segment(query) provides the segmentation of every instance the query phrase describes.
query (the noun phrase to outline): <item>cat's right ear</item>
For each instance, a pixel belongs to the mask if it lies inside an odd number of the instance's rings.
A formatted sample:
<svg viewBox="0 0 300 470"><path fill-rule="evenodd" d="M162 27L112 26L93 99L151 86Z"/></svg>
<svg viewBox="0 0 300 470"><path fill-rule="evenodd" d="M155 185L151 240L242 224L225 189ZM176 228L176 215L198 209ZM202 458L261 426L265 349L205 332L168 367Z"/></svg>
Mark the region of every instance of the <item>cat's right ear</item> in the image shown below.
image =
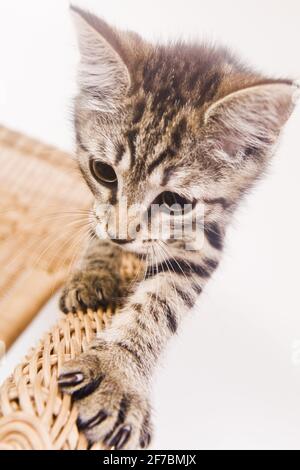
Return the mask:
<svg viewBox="0 0 300 470"><path fill-rule="evenodd" d="M117 110L122 99L130 87L130 74L125 62L126 58L126 54L122 46L122 41L119 33L105 22L99 18L74 6L71 6L71 12L76 27L81 58L79 67L78 80L83 99L84 106L98 111L111 113Z"/></svg>

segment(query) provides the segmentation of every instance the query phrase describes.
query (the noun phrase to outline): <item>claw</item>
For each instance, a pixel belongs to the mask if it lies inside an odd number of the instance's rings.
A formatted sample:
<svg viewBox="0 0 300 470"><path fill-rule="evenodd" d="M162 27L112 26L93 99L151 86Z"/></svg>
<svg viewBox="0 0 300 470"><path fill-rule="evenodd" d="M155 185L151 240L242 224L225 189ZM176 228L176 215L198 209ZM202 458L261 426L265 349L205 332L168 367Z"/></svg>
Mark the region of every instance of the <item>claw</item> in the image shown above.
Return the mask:
<svg viewBox="0 0 300 470"><path fill-rule="evenodd" d="M110 441L108 445L109 447L113 447L117 450L119 450L125 445L129 438L132 430L131 425L124 425L119 431Z"/></svg>
<svg viewBox="0 0 300 470"><path fill-rule="evenodd" d="M76 385L82 382L84 378L83 374L79 372L74 372L76 373L71 373L61 374L58 378L58 383L59 385L64 387L67 386L71 386Z"/></svg>
<svg viewBox="0 0 300 470"><path fill-rule="evenodd" d="M140 447L143 449L147 448L149 445L151 441L151 437L150 433L147 432L140 440Z"/></svg>
<svg viewBox="0 0 300 470"><path fill-rule="evenodd" d="M104 377L105 376L99 376L99 377L93 380L92 380L86 385L79 389L74 392L73 391L72 397L73 401L81 400L82 399L93 393L100 385Z"/></svg>
<svg viewBox="0 0 300 470"><path fill-rule="evenodd" d="M101 288L98 288L96 289L97 297L101 302L102 300L103 302L104 298L103 292Z"/></svg>
<svg viewBox="0 0 300 470"><path fill-rule="evenodd" d="M107 412L103 410L102 410L98 413L92 418L86 421L82 421L79 417L77 420L77 425L79 430L90 429L94 428L93 427L98 425L102 423L108 416Z"/></svg>
<svg viewBox="0 0 300 470"><path fill-rule="evenodd" d="M84 312L85 312L87 308L83 300L82 300L80 292L77 289L76 291L76 299L83 313Z"/></svg>

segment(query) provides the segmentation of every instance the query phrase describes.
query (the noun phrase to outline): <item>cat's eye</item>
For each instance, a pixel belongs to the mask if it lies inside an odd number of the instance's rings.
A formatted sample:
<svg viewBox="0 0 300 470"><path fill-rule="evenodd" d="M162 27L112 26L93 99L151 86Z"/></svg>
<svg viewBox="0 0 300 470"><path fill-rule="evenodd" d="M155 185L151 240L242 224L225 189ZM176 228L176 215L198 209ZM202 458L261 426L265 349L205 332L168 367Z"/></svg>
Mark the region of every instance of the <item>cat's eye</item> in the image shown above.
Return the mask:
<svg viewBox="0 0 300 470"><path fill-rule="evenodd" d="M163 211L165 209L172 215L177 216L175 215L180 215L187 212L192 209L192 204L189 200L182 196L176 193L168 191L164 191L159 197L160 201L159 201L162 206Z"/></svg>
<svg viewBox="0 0 300 470"><path fill-rule="evenodd" d="M91 160L90 163L90 169L93 176L98 182L109 187L114 186L117 184L117 176L112 166L109 165L103 162L95 160Z"/></svg>

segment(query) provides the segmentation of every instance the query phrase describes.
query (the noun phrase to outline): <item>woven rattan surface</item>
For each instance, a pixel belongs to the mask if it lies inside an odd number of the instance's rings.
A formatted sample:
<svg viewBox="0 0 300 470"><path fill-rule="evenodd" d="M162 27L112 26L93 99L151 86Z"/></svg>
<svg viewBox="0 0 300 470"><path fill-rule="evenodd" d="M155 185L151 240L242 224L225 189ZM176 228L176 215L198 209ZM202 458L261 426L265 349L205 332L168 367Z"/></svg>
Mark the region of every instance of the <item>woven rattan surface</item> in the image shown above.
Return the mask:
<svg viewBox="0 0 300 470"><path fill-rule="evenodd" d="M69 242L72 225L67 223L73 210L86 210L90 205L90 195L77 170L74 162L68 154L0 126L0 294L0 340L8 348L64 279L74 255L73 247ZM69 227L63 230L64 224Z"/></svg>
<svg viewBox="0 0 300 470"><path fill-rule="evenodd" d="M76 424L77 414L76 409L72 408L70 397L59 393L57 383L57 374L63 361L73 357L81 351L85 350L87 344L109 319L111 312L99 312L95 313L91 312L85 314L79 313L75 315L71 314L67 317L62 319L56 326L16 369L11 377L3 384L0 394L1 409L0 428L0 449L62 450L87 449L87 443L83 435L79 434Z"/></svg>
<svg viewBox="0 0 300 470"><path fill-rule="evenodd" d="M118 314L108 309L104 311L70 314L63 316L56 326L42 339L38 346L31 351L22 364L17 367L10 378L5 381L0 390L0 450L88 450L88 444L83 434L79 433L76 424L77 412L68 395L62 395L58 389L57 378L62 363L67 360L86 350L88 344L101 329L110 321L112 314ZM125 255L121 266L122 274L130 282L137 272L139 268L137 261ZM97 444L91 448L100 450L101 446Z"/></svg>

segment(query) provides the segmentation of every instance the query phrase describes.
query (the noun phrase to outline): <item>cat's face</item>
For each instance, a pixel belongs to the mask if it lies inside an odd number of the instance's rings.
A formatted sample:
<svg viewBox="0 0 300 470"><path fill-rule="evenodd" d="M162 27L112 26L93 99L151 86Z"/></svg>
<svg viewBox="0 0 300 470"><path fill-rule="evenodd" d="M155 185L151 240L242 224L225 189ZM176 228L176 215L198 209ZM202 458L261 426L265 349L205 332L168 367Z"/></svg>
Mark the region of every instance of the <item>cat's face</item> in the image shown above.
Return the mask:
<svg viewBox="0 0 300 470"><path fill-rule="evenodd" d="M79 78L80 92L76 100L76 128L79 164L84 177L95 197L94 220L98 237L108 237L129 250L145 252L154 239L168 240L176 238L191 242L196 237L199 227L204 231L206 219L210 223L221 220L225 222L243 194L263 172L276 143L278 136L292 109L294 88L288 80L275 81L253 74L239 64L228 52L205 47L180 44L169 46L151 46L132 33L119 33L97 18L75 9L74 14L78 28L81 59Z"/></svg>
<svg viewBox="0 0 300 470"><path fill-rule="evenodd" d="M126 249L141 252L145 252L154 239L167 240L174 237L182 239L183 222L191 223L196 217L203 219L203 208L202 191L199 191L199 178L194 178L194 172L200 167L195 159L192 132L188 130L186 117L182 114L173 128L173 134L165 133L154 127L150 99L145 99L143 106L143 113L138 121L134 116L141 105L141 101L134 97L125 99L126 105L120 116L103 122L96 111L87 111L82 117L79 133L78 155L81 169L88 184L95 197L94 212L97 234L101 237L108 236L120 245L126 245ZM151 140L151 132L160 136L155 145ZM177 166L172 161L172 155L177 147ZM192 233L186 234L185 239L191 239ZM173 142L176 138L176 147Z"/></svg>

